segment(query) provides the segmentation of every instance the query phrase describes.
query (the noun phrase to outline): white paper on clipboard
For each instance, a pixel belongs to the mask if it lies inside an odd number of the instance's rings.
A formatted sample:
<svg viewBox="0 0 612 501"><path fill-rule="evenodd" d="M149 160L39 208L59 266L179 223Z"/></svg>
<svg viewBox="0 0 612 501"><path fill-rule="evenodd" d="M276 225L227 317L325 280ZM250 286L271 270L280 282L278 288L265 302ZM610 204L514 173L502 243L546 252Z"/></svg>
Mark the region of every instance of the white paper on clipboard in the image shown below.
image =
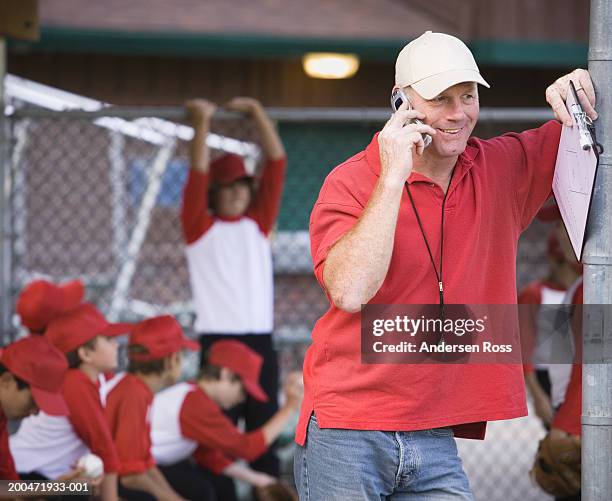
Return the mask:
<svg viewBox="0 0 612 501"><path fill-rule="evenodd" d="M574 123L573 127L562 126L562 130L553 180L553 190L564 224L569 236L576 257L580 262L583 249L587 220L593 192L597 166L597 158L593 148L584 151L580 145L579 129L570 110ZM566 104L569 111L576 102L572 90L568 88Z"/></svg>

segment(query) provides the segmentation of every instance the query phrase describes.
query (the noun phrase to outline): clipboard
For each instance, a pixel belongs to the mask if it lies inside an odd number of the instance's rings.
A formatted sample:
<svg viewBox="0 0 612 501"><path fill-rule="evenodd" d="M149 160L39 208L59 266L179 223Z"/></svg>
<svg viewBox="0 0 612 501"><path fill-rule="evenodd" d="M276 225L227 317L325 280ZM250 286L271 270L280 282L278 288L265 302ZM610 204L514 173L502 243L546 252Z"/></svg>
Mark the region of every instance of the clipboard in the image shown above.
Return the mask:
<svg viewBox="0 0 612 501"><path fill-rule="evenodd" d="M577 260L581 260L584 247L586 227L592 200L598 164L599 150L600 146L596 143L590 120L583 111L578 99L574 85L570 80L567 94L566 105L573 121L572 127L563 125L559 145L552 186L554 195Z"/></svg>

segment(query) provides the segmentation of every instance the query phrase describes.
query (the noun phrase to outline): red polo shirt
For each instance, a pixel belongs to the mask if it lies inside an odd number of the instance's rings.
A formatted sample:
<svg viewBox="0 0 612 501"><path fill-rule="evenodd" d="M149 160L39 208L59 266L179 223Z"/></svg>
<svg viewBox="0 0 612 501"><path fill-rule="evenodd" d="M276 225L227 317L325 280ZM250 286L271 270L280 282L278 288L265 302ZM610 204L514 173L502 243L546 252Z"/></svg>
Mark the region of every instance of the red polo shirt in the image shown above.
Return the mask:
<svg viewBox="0 0 612 501"><path fill-rule="evenodd" d="M305 443L309 415L314 411L320 427L366 430L405 431L452 426L459 437L483 438L487 421L519 417L527 414L522 365L453 365L361 364L360 313L347 313L330 304L330 308L316 323L304 364L305 392L296 437L300 446ZM460 304L516 304L516 258L518 238L550 194L561 126L551 121L539 128L521 133L512 133L488 140L471 139L457 162L446 200L444 242L444 277L446 302ZM311 246L315 275L323 287L323 267L329 250L358 220L378 180L380 169L378 142L376 135L367 148L334 169L325 181L311 215L310 228ZM387 304L436 304L439 300L438 283L406 191L403 191L390 266L384 282L370 303ZM442 189L425 176L413 172L408 181L435 259L439 263L441 206L444 195Z"/></svg>
<svg viewBox="0 0 612 501"><path fill-rule="evenodd" d="M119 460L118 475L122 475L142 473L154 466L155 462L151 452L151 446L149 414L154 395L146 384L135 375L127 373L119 383L109 392L106 402L106 415L117 451Z"/></svg>
<svg viewBox="0 0 612 501"><path fill-rule="evenodd" d="M19 480L19 476L15 468L14 461L9 448L9 441L8 425L6 417L3 412L2 408L0 406L0 480Z"/></svg>

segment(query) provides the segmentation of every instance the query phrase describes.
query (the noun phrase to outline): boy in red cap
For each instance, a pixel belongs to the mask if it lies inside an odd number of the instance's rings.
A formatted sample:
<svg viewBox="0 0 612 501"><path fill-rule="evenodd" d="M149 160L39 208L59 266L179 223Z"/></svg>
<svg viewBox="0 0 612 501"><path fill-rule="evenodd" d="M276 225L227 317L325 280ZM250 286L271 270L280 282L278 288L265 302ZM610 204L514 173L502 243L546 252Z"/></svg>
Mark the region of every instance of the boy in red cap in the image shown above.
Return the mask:
<svg viewBox="0 0 612 501"><path fill-rule="evenodd" d="M265 161L258 189L254 189L254 177L246 171L244 160L236 154L226 154L211 162L206 140L215 106L204 100L189 101L186 105L195 131L190 150L191 167L184 193L182 216L183 231L186 242L186 254L196 316L194 328L199 334L203 353L216 341L222 339L235 339L243 342L263 356L261 384L269 399L264 403L251 398L232 417L237 419L239 414L244 414L247 431L259 428L277 411L278 375L277 356L272 343L273 319L273 271L270 241L268 237L278 216L287 163L284 148L275 127L258 101L247 97L236 97L226 104L226 108L248 114L253 120L260 135ZM278 476L278 461L274 454L265 454L252 466L273 475Z"/></svg>
<svg viewBox="0 0 612 501"><path fill-rule="evenodd" d="M61 387L68 367L65 357L46 339L39 336L23 338L0 350L0 480L19 480L8 445L7 419L21 419L40 410L52 415L64 415L69 413L61 393Z"/></svg>
<svg viewBox="0 0 612 501"><path fill-rule="evenodd" d="M83 301L85 289L81 280L75 280L58 285L46 280L34 280L26 285L21 292L17 300L16 309L22 324L33 334L43 334L50 321L57 315L75 308Z"/></svg>
<svg viewBox="0 0 612 501"><path fill-rule="evenodd" d="M181 352L184 348L196 351L199 347L197 343L186 338L178 322L171 316L159 316L141 322L134 327L130 335L128 350L129 368L127 373L119 374L109 382L110 390L106 398L106 414L119 457L119 495L125 499L147 499L178 500L183 499L169 484L156 466L151 451L149 413L155 392L176 382L180 378L182 361Z"/></svg>
<svg viewBox="0 0 612 501"><path fill-rule="evenodd" d="M69 366L65 379L62 392L69 410L68 418L59 418L40 413L23 421L18 432L11 437L10 446L19 472L49 479L56 479L68 472L81 457L90 452L100 457L104 466L104 474L101 485L101 496L104 501L117 500L117 473L119 465L116 449L105 416L99 392L100 376L117 368L117 344L110 338L129 332L131 324L110 324L93 304L84 303L66 313L57 316L49 322L44 336L65 355Z"/></svg>
<svg viewBox="0 0 612 501"><path fill-rule="evenodd" d="M261 427L248 433L240 432L223 412L244 401L247 394L258 401L265 402L268 398L259 383L261 368L263 361L261 356L239 341L225 340L214 343L205 357L205 362L196 383L180 383L159 393L155 398L152 413L152 430L153 452L156 461L171 484L177 486L187 478L196 478L205 472L215 487L217 498L226 501L233 501L236 497L232 480L226 477L238 478L258 487L276 482L275 478L240 465L234 459L239 458L253 461L268 449L300 406L302 393L301 373L291 373L285 384L285 405ZM196 450L196 459L205 471L192 466L189 460Z"/></svg>

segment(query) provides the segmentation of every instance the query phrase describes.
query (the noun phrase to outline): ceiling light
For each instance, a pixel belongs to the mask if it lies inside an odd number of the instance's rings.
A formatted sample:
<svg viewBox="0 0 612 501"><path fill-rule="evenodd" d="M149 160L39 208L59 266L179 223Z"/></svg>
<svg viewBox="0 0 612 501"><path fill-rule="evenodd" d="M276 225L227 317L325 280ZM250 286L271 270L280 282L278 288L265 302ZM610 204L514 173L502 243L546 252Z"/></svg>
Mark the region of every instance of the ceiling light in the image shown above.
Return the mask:
<svg viewBox="0 0 612 501"><path fill-rule="evenodd" d="M327 79L340 79L349 78L355 75L359 67L359 59L357 55L353 54L327 53L309 53L304 55L302 61L304 70L309 77Z"/></svg>

